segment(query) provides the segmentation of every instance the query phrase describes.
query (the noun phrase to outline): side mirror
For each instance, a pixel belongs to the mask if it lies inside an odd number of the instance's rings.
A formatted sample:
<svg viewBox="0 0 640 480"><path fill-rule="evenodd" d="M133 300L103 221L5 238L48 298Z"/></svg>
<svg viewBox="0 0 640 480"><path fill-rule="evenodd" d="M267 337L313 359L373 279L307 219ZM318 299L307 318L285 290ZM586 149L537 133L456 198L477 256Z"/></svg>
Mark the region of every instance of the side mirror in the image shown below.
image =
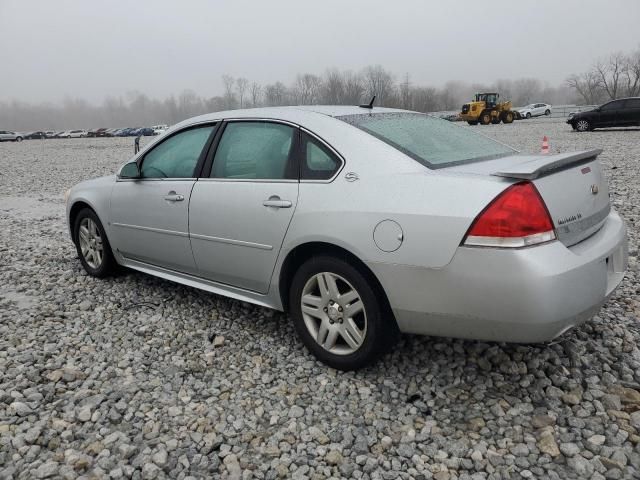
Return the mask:
<svg viewBox="0 0 640 480"><path fill-rule="evenodd" d="M141 177L140 169L137 163L134 161L128 163L123 166L120 172L119 177L125 179L137 179Z"/></svg>

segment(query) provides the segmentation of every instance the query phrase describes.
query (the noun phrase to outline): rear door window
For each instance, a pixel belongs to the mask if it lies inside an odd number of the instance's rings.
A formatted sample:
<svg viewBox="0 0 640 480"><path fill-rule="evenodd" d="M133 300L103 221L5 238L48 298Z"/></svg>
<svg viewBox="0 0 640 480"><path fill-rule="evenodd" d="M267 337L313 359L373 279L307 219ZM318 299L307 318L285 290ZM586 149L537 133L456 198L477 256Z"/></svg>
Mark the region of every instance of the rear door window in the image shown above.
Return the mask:
<svg viewBox="0 0 640 480"><path fill-rule="evenodd" d="M633 98L631 99L627 99L625 105L625 109L632 109L637 110L635 109L640 109L640 98Z"/></svg>
<svg viewBox="0 0 640 480"><path fill-rule="evenodd" d="M293 150L295 137L299 129L285 124L261 121L239 121L227 123L216 151L210 177L240 180L265 179L274 180L297 179Z"/></svg>

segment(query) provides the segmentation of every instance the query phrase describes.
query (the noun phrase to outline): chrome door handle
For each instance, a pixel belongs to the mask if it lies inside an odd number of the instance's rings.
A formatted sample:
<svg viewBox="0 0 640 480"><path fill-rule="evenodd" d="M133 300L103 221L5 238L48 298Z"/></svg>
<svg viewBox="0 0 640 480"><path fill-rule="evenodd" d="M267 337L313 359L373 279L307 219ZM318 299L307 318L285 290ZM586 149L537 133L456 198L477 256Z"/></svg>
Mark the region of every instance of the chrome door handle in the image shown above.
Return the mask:
<svg viewBox="0 0 640 480"><path fill-rule="evenodd" d="M179 194L171 193L167 194L169 195L164 196L164 199L171 202L175 202L182 201L184 200L184 196Z"/></svg>
<svg viewBox="0 0 640 480"><path fill-rule="evenodd" d="M273 198L263 201L263 206L267 207L282 208L289 208L292 206L292 202L287 200L282 200L277 197Z"/></svg>

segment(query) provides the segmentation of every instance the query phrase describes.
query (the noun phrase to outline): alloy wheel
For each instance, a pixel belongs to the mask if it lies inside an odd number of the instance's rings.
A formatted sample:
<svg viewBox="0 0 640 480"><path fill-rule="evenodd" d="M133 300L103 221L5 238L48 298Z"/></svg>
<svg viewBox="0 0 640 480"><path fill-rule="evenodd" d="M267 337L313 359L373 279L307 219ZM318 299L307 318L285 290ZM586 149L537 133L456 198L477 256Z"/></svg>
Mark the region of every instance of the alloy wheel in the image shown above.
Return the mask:
<svg viewBox="0 0 640 480"><path fill-rule="evenodd" d="M576 124L576 129L579 131L583 132L588 130L589 128L589 122L586 120L579 120Z"/></svg>
<svg viewBox="0 0 640 480"><path fill-rule="evenodd" d="M329 352L338 355L349 355L358 350L364 342L367 332L367 317L363 302L359 293L347 280L336 274L329 272L322 272L314 275L306 282L301 295L301 307L304 323L312 338L323 348Z"/></svg>
<svg viewBox="0 0 640 480"><path fill-rule="evenodd" d="M104 256L104 251L103 242L97 224L90 217L86 217L81 220L79 231L79 239L81 253L87 265L94 269L98 269L102 264Z"/></svg>

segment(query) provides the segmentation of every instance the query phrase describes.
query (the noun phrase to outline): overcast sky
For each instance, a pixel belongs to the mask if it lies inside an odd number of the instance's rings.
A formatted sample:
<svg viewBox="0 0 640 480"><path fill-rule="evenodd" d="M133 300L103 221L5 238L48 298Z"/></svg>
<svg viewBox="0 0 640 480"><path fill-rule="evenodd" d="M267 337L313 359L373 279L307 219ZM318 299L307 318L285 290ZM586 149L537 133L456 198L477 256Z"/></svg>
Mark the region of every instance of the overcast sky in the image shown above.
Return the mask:
<svg viewBox="0 0 640 480"><path fill-rule="evenodd" d="M495 0L491 1L413 0L217 0L117 0L101 1L71 0L0 0L0 99L17 99L31 102L60 101L66 97L80 97L99 104L107 95L123 95L134 89L159 98L190 88L207 97L222 93L221 75L242 76L263 84L280 80L290 84L298 72L323 73L327 67L358 70L367 65L380 64L400 77L408 71L414 84L440 86L448 80L488 83L498 78L537 77L557 86L571 73L583 71L597 58L618 50L630 51L639 47L640 0L541 0L533 1Z"/></svg>

